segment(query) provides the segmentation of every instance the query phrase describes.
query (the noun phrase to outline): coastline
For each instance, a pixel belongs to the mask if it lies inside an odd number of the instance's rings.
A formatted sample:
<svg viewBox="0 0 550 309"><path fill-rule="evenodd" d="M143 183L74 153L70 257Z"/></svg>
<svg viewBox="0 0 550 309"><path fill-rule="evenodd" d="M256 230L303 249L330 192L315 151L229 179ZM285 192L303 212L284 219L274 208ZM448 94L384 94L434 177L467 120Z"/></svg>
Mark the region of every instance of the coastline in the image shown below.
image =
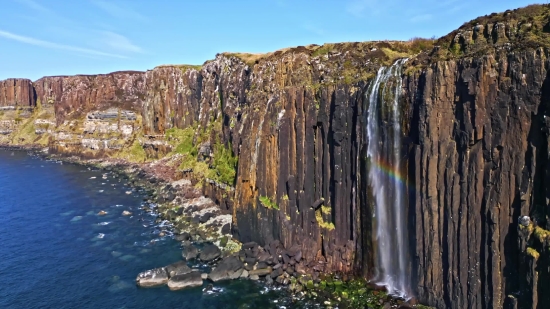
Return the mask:
<svg viewBox="0 0 550 309"><path fill-rule="evenodd" d="M317 302L330 308L334 306L346 308L358 308L365 305L369 305L374 308L428 308L416 303L414 299L407 301L387 294L384 289L371 284L361 278L343 274L324 274L320 276L312 276L308 269L294 266L300 261L301 252L296 248L285 249L279 242L272 243L264 248L253 242L242 244L230 234L231 230L223 226L216 225L205 228L206 223L217 221L208 214L205 222L205 212L198 211L199 216L187 216L185 220L180 219L187 213L183 210L175 211L174 208L187 208L191 213L198 212L191 201L203 200L207 197L200 195L201 190L192 186L190 181L183 179L174 180L175 169L167 172L165 159L139 164L120 159L85 159L75 156L70 157L48 153L47 148L34 145L8 145L2 144L0 150L26 151L44 158L57 160L116 173L127 178L130 186L145 189L147 193L147 205L156 205L143 210L157 213L159 217L171 223L175 239L181 243L183 248L182 261L176 261L172 264L149 270L136 274L138 287L140 278L155 271L167 272L166 280L149 286L167 285L169 272L179 272L179 276L173 277L180 279L184 288L202 285L204 279L214 283L224 280L242 279L260 281L267 286L287 288L295 301L308 301ZM198 243L201 247L213 243L221 252L211 260L202 262L207 264L214 270L209 274L202 274L202 280L198 281L183 263L193 259L200 261L200 251L193 250L190 260L185 255ZM190 280L195 280L195 285L189 285ZM227 218L227 214L219 214L223 218ZM230 263L237 269L232 271Z"/></svg>

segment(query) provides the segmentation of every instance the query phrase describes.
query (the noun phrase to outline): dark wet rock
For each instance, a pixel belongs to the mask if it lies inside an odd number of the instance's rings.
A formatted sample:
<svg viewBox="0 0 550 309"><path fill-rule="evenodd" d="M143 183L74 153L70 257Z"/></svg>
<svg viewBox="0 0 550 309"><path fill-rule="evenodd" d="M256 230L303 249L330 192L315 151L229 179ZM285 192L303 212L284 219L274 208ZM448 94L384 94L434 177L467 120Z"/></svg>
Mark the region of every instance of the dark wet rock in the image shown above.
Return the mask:
<svg viewBox="0 0 550 309"><path fill-rule="evenodd" d="M231 227L229 223L226 223L221 229L221 233L224 234L230 234L231 232Z"/></svg>
<svg viewBox="0 0 550 309"><path fill-rule="evenodd" d="M244 259L244 262L248 264L252 265L256 263L256 259L254 258L248 257Z"/></svg>
<svg viewBox="0 0 550 309"><path fill-rule="evenodd" d="M213 217L214 217L214 214L210 213L206 213L200 217L199 222L201 223L205 223Z"/></svg>
<svg viewBox="0 0 550 309"><path fill-rule="evenodd" d="M201 261L208 262L212 261L216 259L221 256L221 251L217 246L212 244L208 244L201 250L199 254L199 258Z"/></svg>
<svg viewBox="0 0 550 309"><path fill-rule="evenodd" d="M270 273L271 278L276 278L282 275L284 271L283 272L282 268L276 268L278 269L274 269L271 274Z"/></svg>
<svg viewBox="0 0 550 309"><path fill-rule="evenodd" d="M258 256L257 258L258 262L267 262L271 257L271 255L269 253L265 252L261 252Z"/></svg>
<svg viewBox="0 0 550 309"><path fill-rule="evenodd" d="M191 239L191 235L189 233L185 232L184 232L180 234L175 236L174 239L177 241L186 241Z"/></svg>
<svg viewBox="0 0 550 309"><path fill-rule="evenodd" d="M165 268L161 267L162 268L158 268L139 273L136 279L136 285L143 287L154 287L163 285L167 283L169 279L168 274Z"/></svg>
<svg viewBox="0 0 550 309"><path fill-rule="evenodd" d="M174 263L167 266L165 268L169 276L172 277L176 275L180 275L190 273L192 270L187 264L185 261L181 261Z"/></svg>
<svg viewBox="0 0 550 309"><path fill-rule="evenodd" d="M294 259L296 262L300 262L300 261L302 257L302 251L300 250L294 255Z"/></svg>
<svg viewBox="0 0 550 309"><path fill-rule="evenodd" d="M258 246L259 245L255 242L247 242L242 245L242 249L245 250L254 248Z"/></svg>
<svg viewBox="0 0 550 309"><path fill-rule="evenodd" d="M318 209L319 207L323 205L324 201L324 199L320 198L322 199L319 199L314 202L311 207L314 209Z"/></svg>
<svg viewBox="0 0 550 309"><path fill-rule="evenodd" d="M260 262L255 265L255 269L267 269L268 267L267 263L263 262Z"/></svg>
<svg viewBox="0 0 550 309"><path fill-rule="evenodd" d="M249 250L245 250L245 255L250 258L255 258L255 259L257 258L259 254L259 249L258 251L255 247L255 249Z"/></svg>
<svg viewBox="0 0 550 309"><path fill-rule="evenodd" d="M231 278L235 272L240 271L239 276L243 274L242 273L243 263L235 256L230 256L225 258L217 265L215 269L211 271L209 275L209 279L215 282L222 280L226 280Z"/></svg>
<svg viewBox="0 0 550 309"><path fill-rule="evenodd" d="M184 246L182 252L182 257L188 261L197 258L199 251L195 246L191 245L186 245L188 246Z"/></svg>
<svg viewBox="0 0 550 309"><path fill-rule="evenodd" d="M168 282L168 286L170 290L179 290L187 288L202 286L203 282L202 276L200 272L191 272L186 274L176 275L170 278Z"/></svg>
<svg viewBox="0 0 550 309"><path fill-rule="evenodd" d="M282 254L282 259L284 263L284 264L288 264L290 261L290 257L286 254Z"/></svg>

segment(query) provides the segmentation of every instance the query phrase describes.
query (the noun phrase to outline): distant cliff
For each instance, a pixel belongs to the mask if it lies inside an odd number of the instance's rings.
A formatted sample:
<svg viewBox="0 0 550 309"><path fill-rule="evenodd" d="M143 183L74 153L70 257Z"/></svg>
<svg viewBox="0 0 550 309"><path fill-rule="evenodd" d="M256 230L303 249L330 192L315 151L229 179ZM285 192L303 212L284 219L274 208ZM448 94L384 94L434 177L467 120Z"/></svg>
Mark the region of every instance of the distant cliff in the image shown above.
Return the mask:
<svg viewBox="0 0 550 309"><path fill-rule="evenodd" d="M365 95L379 68L403 57L409 57L403 78L402 114L404 173L408 184L408 210L412 284L419 301L441 308L550 308L550 208L549 134L550 130L549 41L549 6L534 6L476 19L437 41L381 42L348 43L302 46L260 55L223 53L201 66L162 66L146 72L119 72L94 76L45 77L35 82L13 78L0 83L0 144L46 146L51 153L97 158L109 156L139 162L178 154L180 170L193 175L194 181L225 210L233 214L233 233L243 241L253 240L265 245L278 238L286 247L300 246L307 267L314 272L342 272L372 275L372 194L367 183Z"/></svg>

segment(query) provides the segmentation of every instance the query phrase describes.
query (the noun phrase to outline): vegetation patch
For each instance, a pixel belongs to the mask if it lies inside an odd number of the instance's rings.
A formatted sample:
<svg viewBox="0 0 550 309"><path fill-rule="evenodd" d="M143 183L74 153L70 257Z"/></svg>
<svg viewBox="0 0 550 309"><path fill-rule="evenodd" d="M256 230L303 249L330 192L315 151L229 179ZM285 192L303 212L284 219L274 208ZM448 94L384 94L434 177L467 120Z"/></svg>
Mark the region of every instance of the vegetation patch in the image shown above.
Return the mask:
<svg viewBox="0 0 550 309"><path fill-rule="evenodd" d="M292 291L298 291L304 290L307 297L315 302L324 304L329 308L370 308L374 309L391 308L396 308L403 304L403 300L398 300L393 298L384 291L374 289L365 279L359 278L343 281L332 276L326 276L320 280L320 282L314 283L307 275L293 281L290 287ZM427 309L431 308L416 303L412 308Z"/></svg>
<svg viewBox="0 0 550 309"><path fill-rule="evenodd" d="M535 226L533 235L542 243L543 243L546 241L550 241L550 231L548 231L540 227L536 227Z"/></svg>
<svg viewBox="0 0 550 309"><path fill-rule="evenodd" d="M266 208L271 209L279 210L279 206L268 197L264 196L260 196L259 199L260 201Z"/></svg>
<svg viewBox="0 0 550 309"><path fill-rule="evenodd" d="M184 129L173 128L166 131L166 139L173 147L172 154L179 154L183 156L182 162L180 168L184 170L192 170L197 180L201 181L207 178L223 183L231 185L234 183L238 161L238 157L233 153L231 143L226 146L217 138L212 148L213 152L213 158L199 158L199 147L205 142L209 141L212 131L217 129L216 124L220 121L215 121L204 131L196 135L197 129L194 127L188 127Z"/></svg>
<svg viewBox="0 0 550 309"><path fill-rule="evenodd" d="M166 65L162 65L155 67L158 68L168 68L172 67L180 69L182 72L183 73L184 73L190 70L195 70L199 71L202 69L202 65L196 65L182 64L170 65L172 64L168 64Z"/></svg>
<svg viewBox="0 0 550 309"><path fill-rule="evenodd" d="M538 260L539 256L540 256L539 252L534 249L535 248L528 247L526 251L528 255L532 257L536 260Z"/></svg>
<svg viewBox="0 0 550 309"><path fill-rule="evenodd" d="M147 156L145 151L143 147L137 138L136 137L130 147L124 148L120 152L115 155L115 157L127 160L131 162L139 163L143 163L147 160Z"/></svg>
<svg viewBox="0 0 550 309"><path fill-rule="evenodd" d="M322 208L316 210L315 213L316 220L320 227L328 230L331 231L335 229L335 227L334 223L330 222L325 222L323 218L323 207L320 207Z"/></svg>

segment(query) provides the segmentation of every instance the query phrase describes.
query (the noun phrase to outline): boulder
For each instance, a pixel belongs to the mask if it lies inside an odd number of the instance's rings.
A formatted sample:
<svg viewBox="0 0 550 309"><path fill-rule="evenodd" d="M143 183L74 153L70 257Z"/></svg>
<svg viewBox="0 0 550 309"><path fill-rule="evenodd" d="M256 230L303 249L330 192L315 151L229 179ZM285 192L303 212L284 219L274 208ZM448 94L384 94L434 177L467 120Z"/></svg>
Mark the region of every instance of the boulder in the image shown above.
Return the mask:
<svg viewBox="0 0 550 309"><path fill-rule="evenodd" d="M242 275L243 264L237 257L233 256L228 256L230 257L225 258L219 263L215 269L211 271L208 278L214 282L229 279L236 276L235 273L240 271L240 275Z"/></svg>
<svg viewBox="0 0 550 309"><path fill-rule="evenodd" d="M189 261L194 259L197 258L197 257L199 253L198 249L194 246L192 245L188 245L183 247L182 254L183 259Z"/></svg>
<svg viewBox="0 0 550 309"><path fill-rule="evenodd" d="M174 263L167 266L165 268L169 276L170 277L174 277L172 276L187 274L191 272L193 270L189 267L188 267L185 261L181 261Z"/></svg>
<svg viewBox="0 0 550 309"><path fill-rule="evenodd" d="M230 234L231 232L231 227L229 223L226 223L221 229L221 233L224 234Z"/></svg>
<svg viewBox="0 0 550 309"><path fill-rule="evenodd" d="M189 272L191 273L176 275L170 278L168 282L168 286L170 290L179 290L187 288L194 287L202 286L203 282L202 276L200 272Z"/></svg>
<svg viewBox="0 0 550 309"><path fill-rule="evenodd" d="M252 276L256 275L260 277L268 275L272 273L272 271L271 267L266 267L268 268L261 269L257 269L249 271L249 274L252 278Z"/></svg>
<svg viewBox="0 0 550 309"><path fill-rule="evenodd" d="M129 216L133 214L130 212L130 211L124 210L122 213L123 216Z"/></svg>
<svg viewBox="0 0 550 309"><path fill-rule="evenodd" d="M137 285L141 287L152 287L159 286L163 285L167 283L169 279L166 269L163 266L162 268L158 268L146 271L138 274L136 281Z"/></svg>
<svg viewBox="0 0 550 309"><path fill-rule="evenodd" d="M270 276L273 278L276 278L282 275L283 273L282 267L281 269L280 267L278 268L273 270Z"/></svg>
<svg viewBox="0 0 550 309"><path fill-rule="evenodd" d="M204 247L201 251L199 255L199 259L204 262L209 262L214 260L221 256L221 250L216 246L212 244L209 244Z"/></svg>
<svg viewBox="0 0 550 309"><path fill-rule="evenodd" d="M174 237L176 241L181 241L179 242L190 240L191 236L189 233L185 232L182 233Z"/></svg>

